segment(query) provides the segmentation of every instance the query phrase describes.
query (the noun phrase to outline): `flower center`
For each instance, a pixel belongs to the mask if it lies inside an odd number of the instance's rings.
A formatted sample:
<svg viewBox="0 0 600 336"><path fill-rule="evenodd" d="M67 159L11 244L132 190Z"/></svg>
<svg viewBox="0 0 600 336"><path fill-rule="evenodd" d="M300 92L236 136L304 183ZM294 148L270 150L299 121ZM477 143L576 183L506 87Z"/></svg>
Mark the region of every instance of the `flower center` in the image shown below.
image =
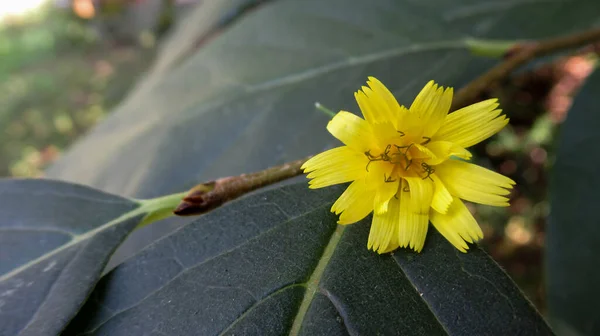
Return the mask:
<svg viewBox="0 0 600 336"><path fill-rule="evenodd" d="M393 166L389 175L385 174L383 178L387 182L395 182L398 178L409 177L419 177L423 179L430 179L435 170L432 166L425 162L432 157L431 152L425 147L432 139L428 137L422 137L419 141L409 140L400 132L401 136L392 140L388 143L383 151L378 154L373 153L370 149L364 153L369 160L366 169L369 172L369 165L375 161L382 161L388 163Z"/></svg>

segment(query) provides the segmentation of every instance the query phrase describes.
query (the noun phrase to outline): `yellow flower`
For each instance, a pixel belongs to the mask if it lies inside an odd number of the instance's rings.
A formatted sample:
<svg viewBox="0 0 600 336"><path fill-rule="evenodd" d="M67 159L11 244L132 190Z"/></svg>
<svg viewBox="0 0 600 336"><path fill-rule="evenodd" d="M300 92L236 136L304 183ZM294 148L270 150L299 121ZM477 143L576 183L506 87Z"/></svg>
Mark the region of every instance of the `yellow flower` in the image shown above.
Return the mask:
<svg viewBox="0 0 600 336"><path fill-rule="evenodd" d="M301 168L308 174L310 188L319 188L353 181L332 207L331 211L339 215L339 224L352 224L374 212L367 247L379 253L389 252L399 247L409 247L418 252L422 250L430 221L438 231L460 251L465 252L468 248L467 242L472 243L484 237L482 231L462 200L495 206L508 206L507 196L515 183L507 177L465 161L471 158L471 153L465 149L486 139L499 131L509 122L501 112L496 99L487 100L466 107L449 114L453 93L452 88L444 88L431 81L423 88L409 108L399 105L389 90L377 78L369 77L368 86L354 94L365 120L347 111L338 112L327 125L328 131L346 145L319 154L307 161Z"/></svg>

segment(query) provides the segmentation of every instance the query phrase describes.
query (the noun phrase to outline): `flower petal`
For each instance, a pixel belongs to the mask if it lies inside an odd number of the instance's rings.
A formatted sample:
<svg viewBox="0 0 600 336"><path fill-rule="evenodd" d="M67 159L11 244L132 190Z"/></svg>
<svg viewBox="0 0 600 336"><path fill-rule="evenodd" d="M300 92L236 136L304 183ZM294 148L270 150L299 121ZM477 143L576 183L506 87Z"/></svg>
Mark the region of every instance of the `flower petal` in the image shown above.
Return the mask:
<svg viewBox="0 0 600 336"><path fill-rule="evenodd" d="M390 252L398 247L397 234L399 224L400 202L397 198L392 198L389 203L388 210L387 212L379 214L374 214L367 245L368 249L376 251L380 254Z"/></svg>
<svg viewBox="0 0 600 336"><path fill-rule="evenodd" d="M400 111L394 125L396 129L404 134L409 134L418 139L420 139L423 131L423 125L419 115L410 111L410 110L403 106L400 106Z"/></svg>
<svg viewBox="0 0 600 336"><path fill-rule="evenodd" d="M303 164L301 168L305 173L309 173L306 178L312 179L309 183L309 188L314 189L347 182L363 178L365 177L366 172L365 168L369 161L364 154L345 146L334 148L321 153L313 157Z"/></svg>
<svg viewBox="0 0 600 336"><path fill-rule="evenodd" d="M344 143L360 152L364 152L370 149L375 145L374 136L369 123L363 119L349 112L341 111L336 114L328 124L327 129L332 135Z"/></svg>
<svg viewBox="0 0 600 336"><path fill-rule="evenodd" d="M439 165L435 166L435 173L443 182L451 194L458 197L472 202L496 206L507 206L509 205L507 196L515 183L514 181L502 175L474 164L457 160L449 160Z"/></svg>
<svg viewBox="0 0 600 336"><path fill-rule="evenodd" d="M434 141L427 144L427 149L431 152L433 156L429 159L424 161L429 165L437 165L447 160L452 156L455 156L463 159L470 160L473 155L467 150L454 143L446 141Z"/></svg>
<svg viewBox="0 0 600 336"><path fill-rule="evenodd" d="M378 116L378 120L382 119L389 122L394 123L394 120L397 119L398 115L400 111L400 106L396 99L393 95L387 88L384 84L374 77L370 76L367 82L371 90L371 94L365 92L369 98L375 102L376 106L380 107Z"/></svg>
<svg viewBox="0 0 600 336"><path fill-rule="evenodd" d="M431 211L430 220L436 229L461 252L466 252L469 247L465 242L473 243L484 237L483 236L483 232L472 215L462 201L455 197L446 214L442 214L433 210Z"/></svg>
<svg viewBox="0 0 600 336"><path fill-rule="evenodd" d="M401 180L400 185L400 190L398 194L399 199L400 203L399 222L398 227L398 243L400 247L408 247L412 238L412 233L414 224L412 221L412 217L410 205L411 204L410 197L410 193L408 190L408 184L405 180Z"/></svg>
<svg viewBox="0 0 600 336"><path fill-rule="evenodd" d="M423 124L423 137L432 137L438 130L443 123L449 111L451 105L453 93L453 88L448 88L440 87L432 81L429 81L417 96L410 107L410 111L419 115Z"/></svg>
<svg viewBox="0 0 600 336"><path fill-rule="evenodd" d="M453 201L453 197L440 179L434 174L429 176L433 179L435 186L434 192L432 200L431 207L438 212L443 214L447 213L449 207Z"/></svg>
<svg viewBox="0 0 600 336"><path fill-rule="evenodd" d="M355 93L355 98L360 108L363 115L368 122L372 124L388 122L394 125L400 111L400 107L393 95L380 81L373 77L369 77L367 83L369 87L363 86L359 91Z"/></svg>
<svg viewBox="0 0 600 336"><path fill-rule="evenodd" d="M381 188L385 184L386 179L391 176L395 165L385 161L371 161L368 168L364 170L367 172L366 177L366 184L369 189L377 189Z"/></svg>
<svg viewBox="0 0 600 336"><path fill-rule="evenodd" d="M376 214L381 214L389 211L389 204L390 200L394 197L398 190L399 180L394 180L396 181L392 181L384 183L377 189L373 203L374 210Z"/></svg>
<svg viewBox="0 0 600 336"><path fill-rule="evenodd" d="M449 114L446 118L444 123L434 136L434 140L450 141L464 148L466 148L485 140L499 131L508 124L508 120L504 115L500 115L502 110L496 109L498 106L497 99L490 99L466 107Z"/></svg>
<svg viewBox="0 0 600 336"><path fill-rule="evenodd" d="M375 194L375 190L368 190L364 179L360 179L353 182L336 201L330 210L336 214L341 214L338 221L338 224L352 224L366 217L373 209L373 203L366 201L374 198Z"/></svg>
<svg viewBox="0 0 600 336"><path fill-rule="evenodd" d="M429 179L424 180L420 178L406 177L405 179L410 189L409 193L408 208L409 213L407 219L408 227L410 227L409 246L419 253L422 250L426 236L428 227L429 210L432 202L434 185ZM402 195L401 206L404 201L405 195ZM400 217L404 216L401 212Z"/></svg>
<svg viewBox="0 0 600 336"><path fill-rule="evenodd" d="M372 161L369 165L368 171L365 179L368 189L375 191L375 196L373 200L373 205L375 212L380 213L387 212L388 202L396 193L398 189L398 181L391 178L392 173L394 169L394 165L384 161Z"/></svg>

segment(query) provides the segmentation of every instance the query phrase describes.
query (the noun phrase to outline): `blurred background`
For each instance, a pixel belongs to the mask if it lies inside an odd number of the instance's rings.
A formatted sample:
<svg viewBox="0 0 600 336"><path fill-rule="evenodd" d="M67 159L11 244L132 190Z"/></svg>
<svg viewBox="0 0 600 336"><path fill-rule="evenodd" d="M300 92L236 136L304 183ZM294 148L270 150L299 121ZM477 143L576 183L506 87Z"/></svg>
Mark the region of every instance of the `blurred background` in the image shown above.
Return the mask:
<svg viewBox="0 0 600 336"><path fill-rule="evenodd" d="M47 165L57 158L63 150L79 136L103 118L109 110L125 96L129 89L148 67L153 58L157 41L177 18L176 7L182 12L196 1L129 0L24 0L20 1L3 1L0 5L0 127L0 175L17 177L40 176Z"/></svg>
<svg viewBox="0 0 600 336"><path fill-rule="evenodd" d="M45 168L55 160L80 136L103 119L140 79L151 65L160 42L191 8L200 4L201 0L22 0L0 2L0 175L12 177L42 177ZM548 171L553 165L555 135L568 111L572 97L593 68L594 60L584 55L560 59L550 64L529 68L489 92L489 96L499 97L505 110L511 118L511 125L489 141L479 145L473 150L478 159L518 181L510 209L487 207L471 207L485 232L484 247L507 271L541 311L545 311L542 257L546 219L549 211L548 198ZM220 19L220 28L225 27L233 17L260 5L262 1L250 1L246 5ZM205 41L197 41L197 48Z"/></svg>

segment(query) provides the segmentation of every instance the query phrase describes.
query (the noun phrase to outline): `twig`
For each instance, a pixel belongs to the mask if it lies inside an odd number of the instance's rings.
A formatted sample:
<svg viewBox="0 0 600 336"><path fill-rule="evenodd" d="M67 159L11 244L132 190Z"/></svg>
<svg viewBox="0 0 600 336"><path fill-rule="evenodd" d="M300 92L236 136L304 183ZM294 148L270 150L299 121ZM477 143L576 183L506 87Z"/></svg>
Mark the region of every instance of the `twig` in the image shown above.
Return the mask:
<svg viewBox="0 0 600 336"><path fill-rule="evenodd" d="M550 39L531 42L516 47L511 54L501 63L495 66L488 71L465 86L457 92L454 98L451 110L453 111L466 106L476 101L479 95L491 85L507 77L508 75L519 67L536 58L564 50L581 47L596 41L600 40L600 28L585 31Z"/></svg>
<svg viewBox="0 0 600 336"><path fill-rule="evenodd" d="M179 205L174 211L175 214L180 216L197 215L207 212L221 205L226 202L241 196L249 192L274 183L300 175L303 171L299 168L311 157L286 163L282 165L269 168L258 172L236 176L226 177L198 185L190 190Z"/></svg>

